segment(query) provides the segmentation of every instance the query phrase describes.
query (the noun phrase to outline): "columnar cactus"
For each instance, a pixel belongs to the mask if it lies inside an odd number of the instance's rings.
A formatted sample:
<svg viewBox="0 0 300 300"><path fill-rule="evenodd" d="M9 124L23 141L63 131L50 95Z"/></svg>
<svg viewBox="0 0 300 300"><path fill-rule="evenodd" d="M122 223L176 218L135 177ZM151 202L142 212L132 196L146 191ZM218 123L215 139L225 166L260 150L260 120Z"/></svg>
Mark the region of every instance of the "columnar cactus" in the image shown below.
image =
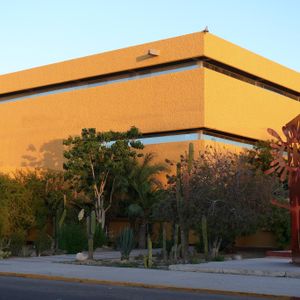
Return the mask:
<svg viewBox="0 0 300 300"><path fill-rule="evenodd" d="M207 220L206 216L203 215L202 218L202 235L204 246L204 252L206 259L208 255L208 243L207 226Z"/></svg>
<svg viewBox="0 0 300 300"><path fill-rule="evenodd" d="M131 228L127 227L128 228L124 228L121 233L118 240L118 248L120 249L121 255L121 260L128 260L129 258L130 253L134 248L134 236L133 231Z"/></svg>
<svg viewBox="0 0 300 300"><path fill-rule="evenodd" d="M94 209L86 219L87 228L88 246L88 259L93 259L93 256L94 236L96 228L96 217Z"/></svg>
<svg viewBox="0 0 300 300"><path fill-rule="evenodd" d="M168 257L167 248L167 237L166 228L166 224L164 221L162 228L163 244L163 258L164 262L167 262Z"/></svg>

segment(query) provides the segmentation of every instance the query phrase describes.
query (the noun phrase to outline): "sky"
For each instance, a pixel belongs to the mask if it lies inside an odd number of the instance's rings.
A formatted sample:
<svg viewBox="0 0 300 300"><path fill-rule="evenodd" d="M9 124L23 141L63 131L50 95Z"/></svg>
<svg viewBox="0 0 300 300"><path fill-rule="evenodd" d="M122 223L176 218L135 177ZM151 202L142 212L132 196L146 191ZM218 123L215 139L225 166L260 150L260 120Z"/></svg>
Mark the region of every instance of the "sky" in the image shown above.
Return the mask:
<svg viewBox="0 0 300 300"><path fill-rule="evenodd" d="M0 74L8 73L65 60L98 53L199 31L208 26L210 32L254 52L300 72L300 0L142 0L138 1L134 0L0 0Z"/></svg>

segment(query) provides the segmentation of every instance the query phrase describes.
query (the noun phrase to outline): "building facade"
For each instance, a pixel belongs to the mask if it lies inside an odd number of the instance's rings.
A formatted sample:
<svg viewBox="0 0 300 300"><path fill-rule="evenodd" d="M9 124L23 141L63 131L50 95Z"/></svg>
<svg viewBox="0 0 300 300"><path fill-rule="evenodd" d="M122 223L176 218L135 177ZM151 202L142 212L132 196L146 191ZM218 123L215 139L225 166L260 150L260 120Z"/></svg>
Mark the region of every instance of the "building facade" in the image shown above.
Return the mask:
<svg viewBox="0 0 300 300"><path fill-rule="evenodd" d="M63 156L62 140L70 135L79 135L82 128L94 127L99 131L115 130L124 131L133 125L139 128L144 135L145 150L156 152L161 160L167 158L176 160L187 148L189 141L193 141L196 149L210 143L232 147L246 147L257 140L264 140L270 138L265 130L269 127L279 131L284 124L300 113L300 73L287 68L215 36L209 33L200 32L71 60L4 75L0 75L0 172L12 172L18 168L31 167L62 168Z"/></svg>
<svg viewBox="0 0 300 300"><path fill-rule="evenodd" d="M70 135L79 134L82 128L93 127L100 131L113 130L123 131L135 124L145 135L147 148L158 153L160 157L176 158L186 148L187 140L193 140L196 146L200 147L211 140L225 144L240 146L261 139L267 139L266 127L271 127L277 130L300 112L300 74L228 42L209 33L200 32L164 40L35 68L0 76L0 136L1 140L0 155L0 169L6 173L21 167L39 167L62 168L62 140Z"/></svg>
<svg viewBox="0 0 300 300"><path fill-rule="evenodd" d="M266 132L267 126L277 130L300 112L300 74L228 42L209 33L200 32L155 42L53 64L0 76L0 136L1 140L0 157L0 170L6 172L22 167L39 167L62 168L62 140L70 135L79 134L82 128L93 127L100 131L113 130L124 131L134 124L146 135L145 143L162 157L166 154L174 158L185 148L187 140L192 140L200 147L209 140L239 146L243 143L251 143L256 140L269 138Z"/></svg>

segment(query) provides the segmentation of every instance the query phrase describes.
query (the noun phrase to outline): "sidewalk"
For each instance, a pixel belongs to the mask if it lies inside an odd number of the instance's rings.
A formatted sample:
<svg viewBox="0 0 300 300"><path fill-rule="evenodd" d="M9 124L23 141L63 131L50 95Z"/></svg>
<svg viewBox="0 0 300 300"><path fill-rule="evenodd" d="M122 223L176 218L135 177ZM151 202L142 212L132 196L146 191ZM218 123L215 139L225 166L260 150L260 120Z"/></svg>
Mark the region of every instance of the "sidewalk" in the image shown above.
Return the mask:
<svg viewBox="0 0 300 300"><path fill-rule="evenodd" d="M175 271L197 272L206 273L218 273L222 274L243 275L265 276L272 277L281 277L296 278L300 279L300 266L297 266L291 263L291 259L283 258L274 258L268 257L266 258L247 259L241 260L236 260L220 262L211 262L199 264L189 264L181 265L181 264L169 266L169 269Z"/></svg>
<svg viewBox="0 0 300 300"><path fill-rule="evenodd" d="M189 270L179 271L170 270L170 271L150 269L124 268L91 266L68 264L63 264L62 262L73 260L75 256L63 255L58 256L21 258L13 258L0 261L0 275L5 276L17 276L58 280L79 281L118 285L141 286L151 288L166 288L188 290L221 291L223 292L281 296L300 296L300 279L284 277L257 276L224 274L202 272L200 267L197 272ZM291 272L290 268L294 269L296 273L300 272L297 268L289 264L288 260L280 259L282 260L266 258L267 259L250 259L241 261L221 262L217 262L199 265L190 265L194 267L205 265L213 264L214 268L210 265L211 269L225 269L223 265L229 264L237 270L240 266L247 267L248 270L258 270L262 265L265 271L268 266L268 270L275 272L279 267L279 271L287 268L285 272ZM103 252L95 254L97 258L118 257L118 252Z"/></svg>

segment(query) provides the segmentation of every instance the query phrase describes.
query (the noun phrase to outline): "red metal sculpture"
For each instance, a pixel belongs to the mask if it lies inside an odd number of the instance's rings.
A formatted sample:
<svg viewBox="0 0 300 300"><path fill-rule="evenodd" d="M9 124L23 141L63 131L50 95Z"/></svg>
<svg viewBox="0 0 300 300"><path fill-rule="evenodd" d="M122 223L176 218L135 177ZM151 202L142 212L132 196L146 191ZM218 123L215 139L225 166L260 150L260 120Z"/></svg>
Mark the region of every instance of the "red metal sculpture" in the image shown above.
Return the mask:
<svg viewBox="0 0 300 300"><path fill-rule="evenodd" d="M278 133L272 129L268 129L268 132L278 141L270 144L273 149L273 155L274 159L271 163L271 168L265 174L269 174L275 171L281 174L280 178L283 182L288 175L288 179L290 204L288 208L291 213L291 239L292 261L299 264L300 262L300 115L285 125L282 129L287 141L283 141Z"/></svg>

